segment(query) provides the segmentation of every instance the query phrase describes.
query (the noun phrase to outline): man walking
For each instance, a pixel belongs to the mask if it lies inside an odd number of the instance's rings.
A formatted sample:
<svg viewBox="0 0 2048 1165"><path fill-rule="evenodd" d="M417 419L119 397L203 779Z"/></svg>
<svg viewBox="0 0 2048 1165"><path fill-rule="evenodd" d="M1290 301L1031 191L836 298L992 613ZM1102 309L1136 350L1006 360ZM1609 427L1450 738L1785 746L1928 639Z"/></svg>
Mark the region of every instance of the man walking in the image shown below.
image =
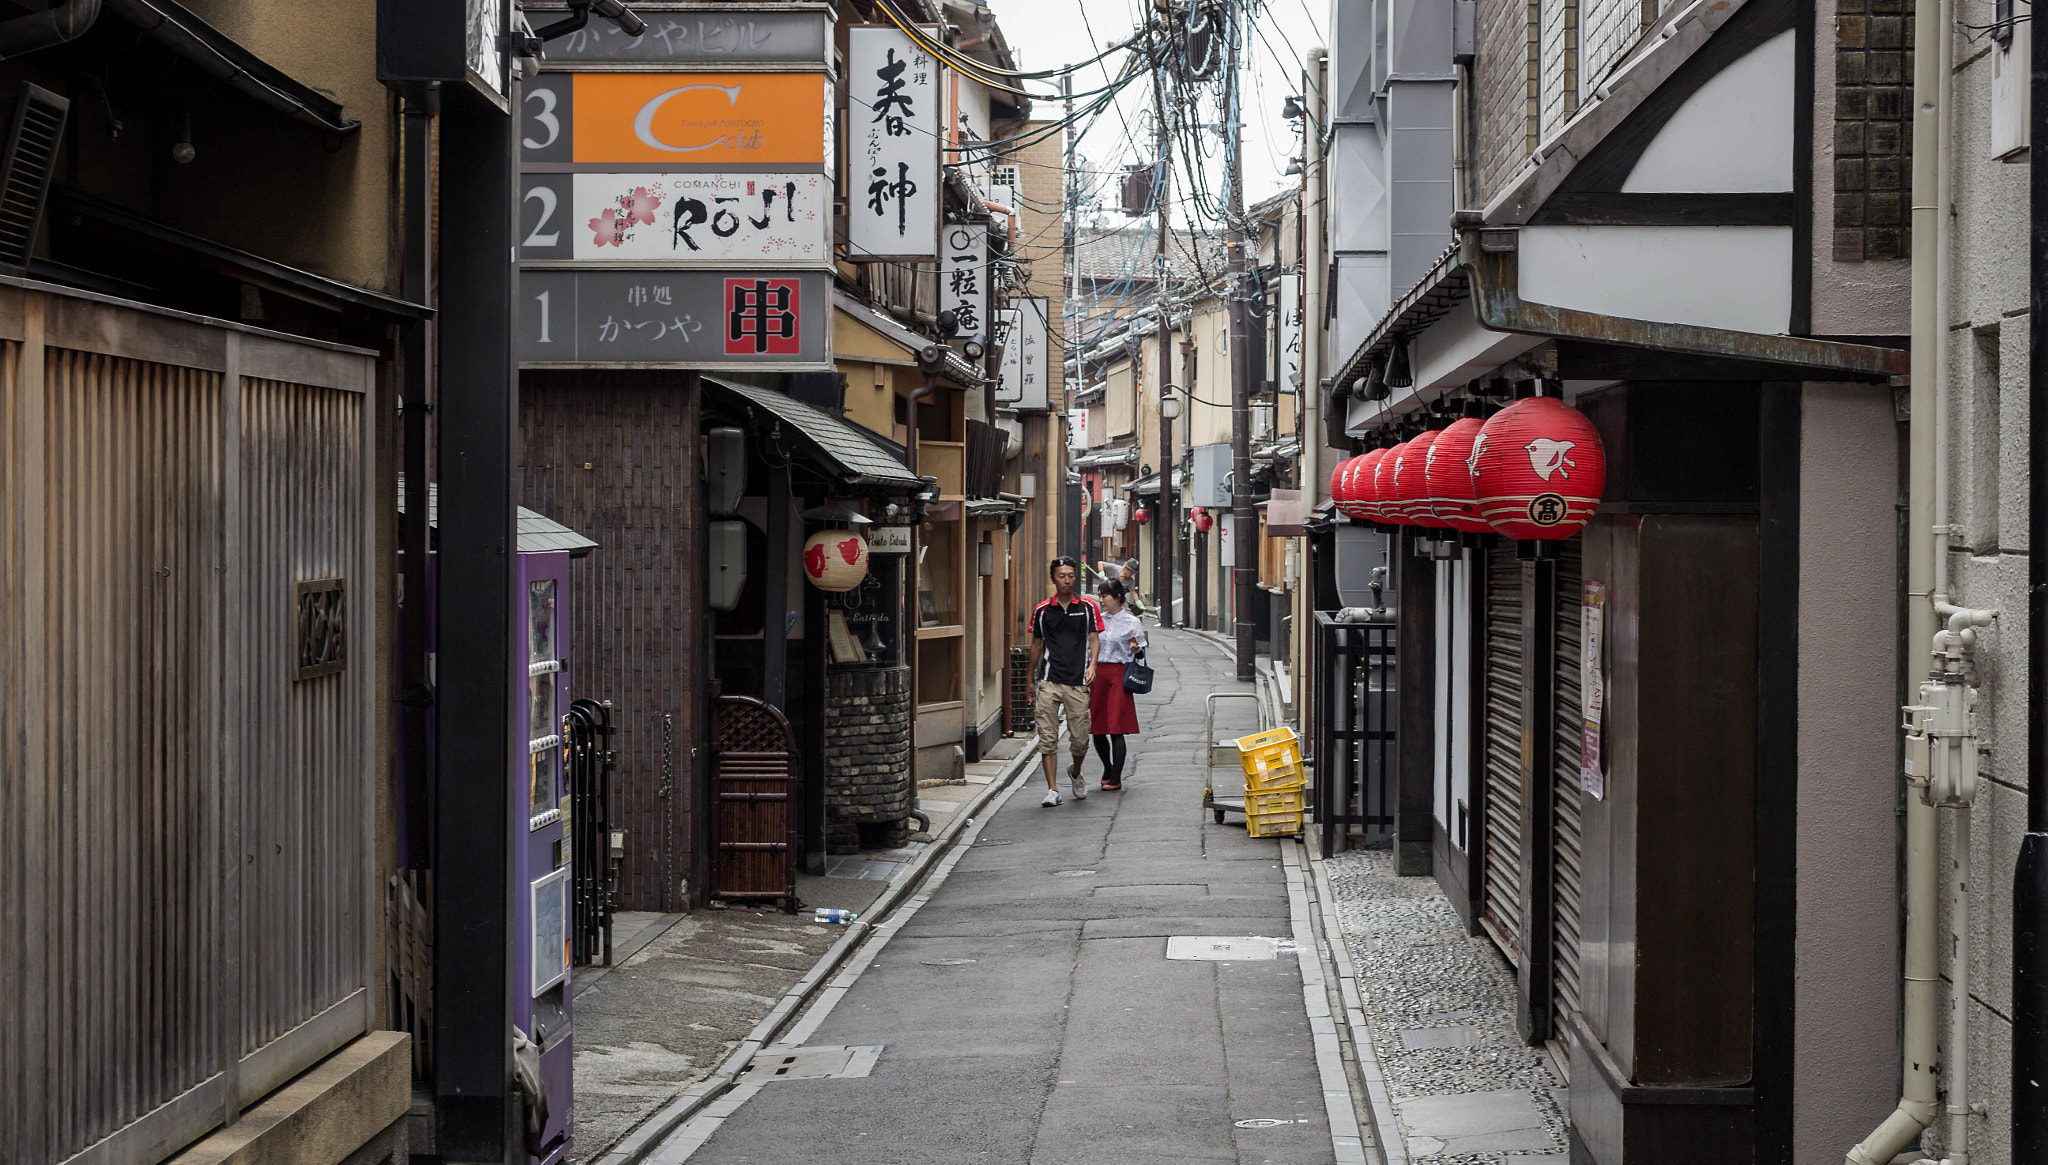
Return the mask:
<svg viewBox="0 0 2048 1165"><path fill-rule="evenodd" d="M1090 742L1089 685L1093 682L1102 618L1094 601L1075 592L1080 568L1077 560L1064 556L1054 559L1049 570L1056 594L1036 605L1030 619L1035 717L1043 766L1048 788L1041 805L1053 808L1061 803L1056 767L1060 714L1065 713L1072 757L1069 776L1076 800L1086 796L1081 770Z"/></svg>

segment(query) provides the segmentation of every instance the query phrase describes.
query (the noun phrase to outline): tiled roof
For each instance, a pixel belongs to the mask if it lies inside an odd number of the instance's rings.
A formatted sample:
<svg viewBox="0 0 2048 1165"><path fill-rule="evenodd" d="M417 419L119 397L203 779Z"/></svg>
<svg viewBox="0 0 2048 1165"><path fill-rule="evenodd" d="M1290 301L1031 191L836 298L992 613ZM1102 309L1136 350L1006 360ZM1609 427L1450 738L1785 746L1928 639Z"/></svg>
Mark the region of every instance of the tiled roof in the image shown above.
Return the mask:
<svg viewBox="0 0 2048 1165"><path fill-rule="evenodd" d="M1127 280L1151 283L1155 274L1158 242L1156 231L1141 222L1101 229L1085 223L1076 225L1075 262L1076 276L1083 280ZM1176 230L1169 248L1172 278L1182 282L1212 280L1223 274L1226 267L1222 242Z"/></svg>
<svg viewBox="0 0 2048 1165"><path fill-rule="evenodd" d="M547 517L522 506L517 509L517 553L567 552L578 558L599 547L598 543ZM428 487L428 520L430 529L438 529L438 483L429 482ZM404 509L403 475L401 475L398 502L401 515Z"/></svg>
<svg viewBox="0 0 2048 1165"><path fill-rule="evenodd" d="M835 462L841 475L852 484L899 486L912 493L923 486L921 480L860 430L837 417L778 392L704 376L704 385L732 394L779 417L807 438L827 460Z"/></svg>

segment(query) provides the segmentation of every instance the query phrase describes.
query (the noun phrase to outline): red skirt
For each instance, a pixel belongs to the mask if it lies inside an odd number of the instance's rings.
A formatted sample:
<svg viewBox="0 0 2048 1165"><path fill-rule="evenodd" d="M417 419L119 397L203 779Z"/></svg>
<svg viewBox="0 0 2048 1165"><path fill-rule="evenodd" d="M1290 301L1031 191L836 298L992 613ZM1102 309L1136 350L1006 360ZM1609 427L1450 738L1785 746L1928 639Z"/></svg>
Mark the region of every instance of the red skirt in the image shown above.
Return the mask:
<svg viewBox="0 0 2048 1165"><path fill-rule="evenodd" d="M1140 731L1133 696L1123 688L1124 665L1120 663L1097 663L1094 682L1090 690L1090 734L1095 735L1133 735Z"/></svg>

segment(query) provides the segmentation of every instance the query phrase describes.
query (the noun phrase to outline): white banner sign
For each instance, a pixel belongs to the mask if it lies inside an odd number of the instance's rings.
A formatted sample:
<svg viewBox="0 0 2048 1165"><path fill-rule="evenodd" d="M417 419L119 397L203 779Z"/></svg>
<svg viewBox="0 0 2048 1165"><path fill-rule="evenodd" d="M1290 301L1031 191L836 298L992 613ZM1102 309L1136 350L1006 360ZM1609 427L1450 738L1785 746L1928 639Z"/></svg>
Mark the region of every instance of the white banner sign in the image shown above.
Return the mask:
<svg viewBox="0 0 2048 1165"><path fill-rule="evenodd" d="M1084 450L1090 447L1089 414L1087 408L1069 410L1069 446L1076 450Z"/></svg>
<svg viewBox="0 0 2048 1165"><path fill-rule="evenodd" d="M718 266L830 262L831 183L823 174L644 174L573 173L570 226L575 261L615 260L638 265L699 263Z"/></svg>
<svg viewBox="0 0 2048 1165"><path fill-rule="evenodd" d="M1302 318L1301 275L1282 274L1279 285L1278 376L1277 392L1292 393L1301 391Z"/></svg>
<svg viewBox="0 0 2048 1165"><path fill-rule="evenodd" d="M1014 407L1020 410L1045 410L1050 408L1049 388L1050 376L1048 361L1048 299L1040 297L1016 300L1020 313L1018 325L1012 336L1012 345L1018 352L1017 394Z"/></svg>
<svg viewBox="0 0 2048 1165"><path fill-rule="evenodd" d="M911 549L911 526L881 526L868 527L867 537L870 554L909 554Z"/></svg>
<svg viewBox="0 0 2048 1165"><path fill-rule="evenodd" d="M940 268L940 309L955 312L958 327L957 340L985 340L987 328L987 226L979 224L956 224L945 227Z"/></svg>
<svg viewBox="0 0 2048 1165"><path fill-rule="evenodd" d="M887 27L850 28L847 79L849 114L848 202L851 251L861 257L932 258L937 256L941 201L939 65L903 32Z"/></svg>
<svg viewBox="0 0 2048 1165"><path fill-rule="evenodd" d="M990 345L1003 348L998 368L998 379L994 394L995 401L1000 404L1013 404L1020 399L1021 377L1021 346L1019 322L1021 313L1015 308L998 310L993 315Z"/></svg>

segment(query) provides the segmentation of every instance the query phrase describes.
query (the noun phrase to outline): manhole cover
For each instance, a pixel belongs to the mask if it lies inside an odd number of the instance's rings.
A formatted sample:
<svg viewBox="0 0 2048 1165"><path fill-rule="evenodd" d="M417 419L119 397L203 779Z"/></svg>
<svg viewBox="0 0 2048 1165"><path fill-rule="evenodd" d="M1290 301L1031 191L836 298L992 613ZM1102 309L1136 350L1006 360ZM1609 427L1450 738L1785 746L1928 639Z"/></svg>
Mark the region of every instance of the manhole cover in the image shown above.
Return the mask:
<svg viewBox="0 0 2048 1165"><path fill-rule="evenodd" d="M882 1049L880 1045L870 1046L826 1046L807 1048L766 1049L756 1054L741 1075L755 1081L790 1079L852 1078L868 1076Z"/></svg>
<svg viewBox="0 0 2048 1165"><path fill-rule="evenodd" d="M1068 869L1054 872L1053 876L1068 877L1082 877L1095 875L1096 871L1089 869Z"/></svg>
<svg viewBox="0 0 2048 1165"><path fill-rule="evenodd" d="M1235 1127L1248 1129L1259 1128L1267 1128L1298 1123L1291 1119L1255 1118L1235 1122Z"/></svg>
<svg viewBox="0 0 2048 1165"><path fill-rule="evenodd" d="M923 960L923 965L948 967L949 966L961 966L976 963L977 960L970 958L946 958L946 959Z"/></svg>
<svg viewBox="0 0 2048 1165"><path fill-rule="evenodd" d="M1175 936L1168 939L1166 957L1170 960L1195 961L1254 961L1275 959L1279 944L1277 940L1263 937L1225 936Z"/></svg>

